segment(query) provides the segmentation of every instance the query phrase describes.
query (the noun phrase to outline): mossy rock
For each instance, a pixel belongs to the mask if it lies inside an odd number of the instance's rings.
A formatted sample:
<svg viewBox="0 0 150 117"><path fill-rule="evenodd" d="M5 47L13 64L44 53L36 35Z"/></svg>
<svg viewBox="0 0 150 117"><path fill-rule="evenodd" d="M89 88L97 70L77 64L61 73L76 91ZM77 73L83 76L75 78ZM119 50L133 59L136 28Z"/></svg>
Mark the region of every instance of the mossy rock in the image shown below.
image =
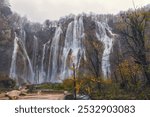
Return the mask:
<svg viewBox="0 0 150 117"><path fill-rule="evenodd" d="M16 82L12 79L10 79L8 75L0 74L0 89L7 89L14 88L16 84Z"/></svg>

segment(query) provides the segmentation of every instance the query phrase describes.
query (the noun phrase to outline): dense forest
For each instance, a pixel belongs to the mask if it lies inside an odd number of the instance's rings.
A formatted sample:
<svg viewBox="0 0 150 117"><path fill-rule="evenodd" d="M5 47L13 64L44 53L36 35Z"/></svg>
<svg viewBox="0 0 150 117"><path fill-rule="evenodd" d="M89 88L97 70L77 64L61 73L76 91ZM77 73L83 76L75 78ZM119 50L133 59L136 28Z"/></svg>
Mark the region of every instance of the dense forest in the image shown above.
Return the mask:
<svg viewBox="0 0 150 117"><path fill-rule="evenodd" d="M61 18L57 21L52 21L47 18L43 24L29 21L26 17L21 17L19 14L12 12L10 4L5 0L0 0L0 94L8 91L17 90L21 86L27 86L29 90L28 94L38 90L47 90L55 92L63 91L67 91L68 93L67 97L70 99L74 98L75 100L80 95L85 95L89 97L89 99L150 99L150 5L140 8L129 9L128 11L122 11L116 15L108 14L104 15L91 13L91 14L82 13L77 16L71 14Z"/></svg>

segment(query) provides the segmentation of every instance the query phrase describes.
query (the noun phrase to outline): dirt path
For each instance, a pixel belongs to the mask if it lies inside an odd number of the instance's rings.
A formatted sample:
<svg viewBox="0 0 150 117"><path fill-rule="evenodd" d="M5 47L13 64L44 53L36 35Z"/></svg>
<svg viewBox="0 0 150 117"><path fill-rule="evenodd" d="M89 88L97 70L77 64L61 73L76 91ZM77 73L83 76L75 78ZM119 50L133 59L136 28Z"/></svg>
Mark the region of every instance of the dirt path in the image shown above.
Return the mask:
<svg viewBox="0 0 150 117"><path fill-rule="evenodd" d="M63 100L65 96L62 92L62 94L38 94L34 93L32 94L28 94L24 96L19 96L18 100ZM0 94L0 100L8 100L9 98L4 96L6 95L4 94Z"/></svg>
<svg viewBox="0 0 150 117"><path fill-rule="evenodd" d="M23 99L28 100L63 100L64 98L64 94L29 94L31 95L21 96L18 98L21 100Z"/></svg>

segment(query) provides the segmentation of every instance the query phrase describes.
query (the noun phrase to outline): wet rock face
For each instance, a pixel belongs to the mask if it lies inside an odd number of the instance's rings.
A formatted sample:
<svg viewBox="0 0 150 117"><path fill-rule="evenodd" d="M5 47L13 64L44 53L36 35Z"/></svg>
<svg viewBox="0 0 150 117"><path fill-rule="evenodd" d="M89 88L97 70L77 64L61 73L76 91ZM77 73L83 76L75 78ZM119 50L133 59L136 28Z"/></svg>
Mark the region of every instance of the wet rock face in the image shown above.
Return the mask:
<svg viewBox="0 0 150 117"><path fill-rule="evenodd" d="M14 81L7 76L9 75L3 75L5 74L2 75L1 73L0 78L0 89L11 88L13 88L15 85L15 81Z"/></svg>
<svg viewBox="0 0 150 117"><path fill-rule="evenodd" d="M8 80L1 80L0 83L0 88L10 88L15 86L14 83L15 82L11 79L6 79Z"/></svg>
<svg viewBox="0 0 150 117"><path fill-rule="evenodd" d="M10 8L6 6L4 6L0 8L0 13L4 15L6 17L12 14L12 12Z"/></svg>
<svg viewBox="0 0 150 117"><path fill-rule="evenodd" d="M92 20L90 17L84 17L83 21L84 23L85 32L87 35L88 36L94 38L92 39L96 38L95 32L96 28L95 22L93 21Z"/></svg>
<svg viewBox="0 0 150 117"><path fill-rule="evenodd" d="M3 5L0 9L0 75L1 73L2 72L8 74L9 74L10 67L12 55L13 49L13 32L11 28L9 22L8 24L7 16L8 16L12 13L9 7L4 6L3 8Z"/></svg>
<svg viewBox="0 0 150 117"><path fill-rule="evenodd" d="M9 74L10 67L12 55L13 49L13 41L6 40L2 40L1 42L0 40L0 72L4 72L8 74Z"/></svg>
<svg viewBox="0 0 150 117"><path fill-rule="evenodd" d="M108 22L100 19L99 20L97 16L84 16L80 15L74 18L69 18L63 19L60 23L58 20L58 24L56 26L47 28L43 28L34 33L29 30L27 30L21 29L21 31L26 34L23 36L19 35L20 31L17 34L17 36L19 43L17 41L17 46L18 44L19 48L17 51L16 57L13 64L12 58L14 53L14 43L15 37L10 37L13 39L9 40L4 40L0 41L0 51L1 55L0 60L0 71L4 72L7 74L9 74L11 66L13 77L15 73L15 75L14 79L20 80L22 84L25 80L26 83L29 82L32 84L35 83L50 82L54 82L61 81L68 77L70 77L72 72L70 69L72 63L68 63L68 61L72 61L74 58L73 62L77 65L76 66L80 67L80 63L81 59L85 59L86 54L85 56L86 51L84 46L84 40L91 40L98 41L104 45L102 41L103 40L98 39L96 33L98 33L98 28L97 23L100 22ZM110 32L109 26L105 25L101 24L105 29L102 34L100 33L99 32L100 37L103 33L109 38L113 38ZM71 55L70 51L72 51ZM92 18L94 17L95 19Z"/></svg>

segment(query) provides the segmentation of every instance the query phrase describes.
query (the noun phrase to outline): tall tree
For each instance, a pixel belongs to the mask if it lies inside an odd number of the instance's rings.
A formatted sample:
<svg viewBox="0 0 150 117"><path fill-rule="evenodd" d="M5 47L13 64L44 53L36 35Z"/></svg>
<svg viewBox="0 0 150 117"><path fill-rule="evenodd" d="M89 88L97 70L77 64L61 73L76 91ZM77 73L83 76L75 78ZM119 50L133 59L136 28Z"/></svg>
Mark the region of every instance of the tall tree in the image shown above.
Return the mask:
<svg viewBox="0 0 150 117"><path fill-rule="evenodd" d="M122 22L120 26L122 28L120 28L122 36L122 37L128 48L128 53L130 53L130 57L131 56L133 57L135 62L139 64L142 68L144 75L145 73L145 78L147 79L147 83L150 84L150 77L149 66L149 62L147 58L146 51L146 45L145 47L146 39L145 32L147 25L149 21L150 13L140 10L136 10L134 11L130 11L126 13L122 14L121 13Z"/></svg>
<svg viewBox="0 0 150 117"><path fill-rule="evenodd" d="M86 53L86 63L87 67L92 74L95 78L100 78L101 76L101 62L103 47L102 43L95 39L96 40L92 39L94 40L89 40L85 41Z"/></svg>

